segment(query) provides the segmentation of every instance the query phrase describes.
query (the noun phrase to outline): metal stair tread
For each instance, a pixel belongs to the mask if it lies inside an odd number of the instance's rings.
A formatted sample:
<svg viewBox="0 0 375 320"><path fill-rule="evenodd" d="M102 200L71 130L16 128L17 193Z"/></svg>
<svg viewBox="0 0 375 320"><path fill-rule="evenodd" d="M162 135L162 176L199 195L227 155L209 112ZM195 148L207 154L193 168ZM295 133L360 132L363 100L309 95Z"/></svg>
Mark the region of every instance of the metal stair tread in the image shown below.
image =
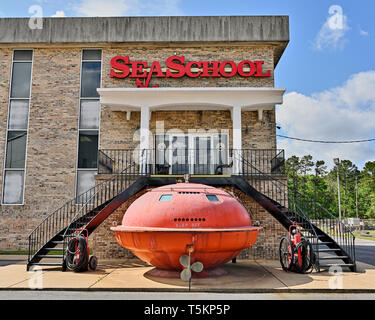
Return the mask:
<svg viewBox="0 0 375 320"><path fill-rule="evenodd" d="M334 244L334 242L319 242L312 245L326 245L326 246L330 244Z"/></svg>
<svg viewBox="0 0 375 320"><path fill-rule="evenodd" d="M342 259L346 259L350 257L347 256L326 256L322 257L319 257L319 260L331 260Z"/></svg>
<svg viewBox="0 0 375 320"><path fill-rule="evenodd" d="M315 235L317 236L313 235L309 235L305 236L305 235L302 237L309 238L320 238L325 236L323 235Z"/></svg>
<svg viewBox="0 0 375 320"><path fill-rule="evenodd" d="M63 258L63 255L37 255L38 258L52 258L54 259L59 258Z"/></svg>
<svg viewBox="0 0 375 320"><path fill-rule="evenodd" d="M63 263L53 262L30 262L29 265L34 265L49 266L61 266L62 264Z"/></svg>
<svg viewBox="0 0 375 320"><path fill-rule="evenodd" d="M320 252L328 252L341 251L341 249L337 248L332 249L328 248L330 249L319 249L315 251Z"/></svg>
<svg viewBox="0 0 375 320"><path fill-rule="evenodd" d="M58 247L57 249L56 247L52 248L46 247L48 248L44 248L44 250L51 251L62 251L65 249L61 248Z"/></svg>

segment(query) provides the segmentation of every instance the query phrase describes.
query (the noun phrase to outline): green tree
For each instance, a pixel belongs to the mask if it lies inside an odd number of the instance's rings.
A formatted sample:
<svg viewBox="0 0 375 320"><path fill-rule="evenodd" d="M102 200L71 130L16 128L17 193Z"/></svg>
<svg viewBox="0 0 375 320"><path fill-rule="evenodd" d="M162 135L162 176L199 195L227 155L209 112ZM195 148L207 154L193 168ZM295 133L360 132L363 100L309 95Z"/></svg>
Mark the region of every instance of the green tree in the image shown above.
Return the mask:
<svg viewBox="0 0 375 320"><path fill-rule="evenodd" d="M375 218L375 161L369 161L368 163L367 161L363 170L360 175L359 188L359 208L360 216L367 218Z"/></svg>
<svg viewBox="0 0 375 320"><path fill-rule="evenodd" d="M298 192L316 202L333 214L337 216L339 211L338 206L337 173L336 168L333 168L328 172L324 161L320 160L314 162L311 155L306 155L300 158L296 156L292 156L286 160L286 173L288 177L289 194L296 197ZM338 166L340 183L340 192L342 215L343 218L356 216L356 208L360 218L375 218L375 161L368 161L361 172L356 165L349 160L342 160ZM358 189L358 207L356 203L356 192Z"/></svg>
<svg viewBox="0 0 375 320"><path fill-rule="evenodd" d="M288 183L289 187L298 190L299 186L299 182L300 178L299 179L300 165L300 161L299 157L295 156L292 156L286 160L285 167L285 171L287 175L288 179Z"/></svg>

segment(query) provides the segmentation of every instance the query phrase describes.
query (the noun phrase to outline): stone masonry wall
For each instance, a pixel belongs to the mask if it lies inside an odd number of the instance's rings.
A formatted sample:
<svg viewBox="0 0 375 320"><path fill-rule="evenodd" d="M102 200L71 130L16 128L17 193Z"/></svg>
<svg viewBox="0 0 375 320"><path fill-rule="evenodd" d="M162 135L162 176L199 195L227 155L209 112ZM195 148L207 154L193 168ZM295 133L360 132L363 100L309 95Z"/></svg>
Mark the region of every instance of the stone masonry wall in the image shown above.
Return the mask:
<svg viewBox="0 0 375 320"><path fill-rule="evenodd" d="M157 121L159 129L162 122L164 133L203 133L213 129L220 133L228 133L229 137L229 148L232 148L232 123L231 116L229 111L157 111L151 113L150 126L150 130L152 134L150 137L150 147L154 149L154 135L157 131ZM100 149L135 149L139 144L139 134L140 112L131 112L131 120L126 120L126 112L114 112L105 107L102 110L100 144ZM259 121L257 111L246 111L242 112L242 145L243 149L269 149L276 148L275 110L265 110L263 113L263 121Z"/></svg>
<svg viewBox="0 0 375 320"><path fill-rule="evenodd" d="M237 75L233 77L224 77L192 78L188 77L176 78L157 78L153 77L150 82L150 86L158 85L161 87L272 87L274 84L274 47L265 45L217 45L202 43L203 44L191 46L187 45L183 46L174 45L168 46L164 45L154 45L134 46L103 48L103 84L103 88L129 87L136 87L135 78L126 77L125 79L109 78L111 68L110 61L114 56L129 56L130 61L146 61L150 68L153 61L159 61L161 68L166 67L165 60L172 55L185 56L185 61L222 61L231 60L237 63L243 60L260 61L264 61L263 67L263 71L271 70L271 77L242 77Z"/></svg>
<svg viewBox="0 0 375 320"><path fill-rule="evenodd" d="M24 250L28 248L27 235L48 215L75 196L75 183L77 150L81 55L84 44L60 45L33 47L34 52L27 149L25 196L25 204L14 206L4 205L0 206L0 250ZM221 44L202 44L193 45L157 45L153 44L135 45L114 45L106 44L103 48L102 87L135 87L135 78L115 79L109 77L110 69L110 59L117 55L128 55L132 61L162 61L175 54L185 56L186 61L227 60L265 60L263 70L271 70L271 78L243 78L238 76L231 78L206 78L194 79L186 77L178 79L152 79L151 85L158 84L162 87L212 87L216 86L255 87L273 87L274 47L265 45ZM179 128L185 132L189 129L226 129L231 134L231 120L229 111L198 111L168 112L152 112L150 127L155 131L156 121L164 121L165 129ZM140 127L140 113L132 112L130 121L126 120L126 113L109 111L105 105L101 107L100 148L133 148L140 142L133 138L135 131ZM4 163L4 151L6 147L6 130L12 54L13 47L5 48L0 48L0 151L0 162ZM257 119L257 112L243 112L243 148L270 148L275 146L275 128L267 124L262 125ZM264 119L274 122L274 110L264 112ZM0 197L2 192L3 169L0 173ZM21 43L14 47L22 47Z"/></svg>
<svg viewBox="0 0 375 320"><path fill-rule="evenodd" d="M77 152L78 102L79 96L81 49L34 49L33 69L29 121L29 128L27 142L27 155L24 205L1 205L0 210L0 250L24 250L28 248L27 236L46 216L74 197L75 179L75 171ZM12 54L12 50L0 50L0 109L0 150L5 150L6 138L6 128L8 109L8 95ZM3 164L4 152L1 152L0 160ZM2 180L3 174L1 170L0 179Z"/></svg>
<svg viewBox="0 0 375 320"><path fill-rule="evenodd" d="M162 68L165 67L165 60L176 52L178 56L185 56L186 61L199 61L216 60L221 61L232 60L238 63L242 60L264 60L263 70L271 70L271 77L258 78L252 77L245 78L237 76L230 78L191 78L187 77L177 78L152 78L150 85L158 85L162 87L273 87L274 81L273 67L274 63L273 48L269 46L249 46L227 45L223 46L203 44L199 47L178 46L173 48L155 45L147 46L130 46L125 48L103 48L103 74L102 84L103 88L130 87L135 87L135 79L128 77L124 79L109 78L111 68L110 63L111 58L118 55L129 56L131 61L147 61L150 67L152 61L159 61ZM164 132L175 129L186 133L190 130L203 130L216 129L220 132L230 132L229 140L232 144L232 123L230 111L158 111L151 114L150 125L150 131L155 134L156 122L164 121ZM132 112L130 120L126 120L126 112L110 111L108 107L103 106L101 112L100 149L133 149L139 144L139 137L136 133L140 126L140 112ZM262 124L258 119L258 113L254 111L242 111L242 122L243 148L275 148L276 144L275 129L275 110L264 111L263 120L267 124ZM151 136L150 146L154 146Z"/></svg>

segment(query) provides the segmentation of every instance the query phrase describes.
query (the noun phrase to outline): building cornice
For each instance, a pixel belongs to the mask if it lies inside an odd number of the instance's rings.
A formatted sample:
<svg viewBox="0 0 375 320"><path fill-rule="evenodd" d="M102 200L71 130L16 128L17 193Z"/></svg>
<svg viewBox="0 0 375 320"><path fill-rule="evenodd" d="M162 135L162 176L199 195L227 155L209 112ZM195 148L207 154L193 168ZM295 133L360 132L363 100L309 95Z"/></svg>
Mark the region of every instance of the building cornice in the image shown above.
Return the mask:
<svg viewBox="0 0 375 320"><path fill-rule="evenodd" d="M165 17L97 17L75 18L42 18L41 30L30 25L30 18L0 18L0 45L9 44L13 45L44 44L89 44L110 43L114 44L127 43L131 44L144 43L163 43L167 44L180 43L228 43L226 42L261 44L271 43L276 44L275 64L277 63L289 41L289 16L167 16Z"/></svg>

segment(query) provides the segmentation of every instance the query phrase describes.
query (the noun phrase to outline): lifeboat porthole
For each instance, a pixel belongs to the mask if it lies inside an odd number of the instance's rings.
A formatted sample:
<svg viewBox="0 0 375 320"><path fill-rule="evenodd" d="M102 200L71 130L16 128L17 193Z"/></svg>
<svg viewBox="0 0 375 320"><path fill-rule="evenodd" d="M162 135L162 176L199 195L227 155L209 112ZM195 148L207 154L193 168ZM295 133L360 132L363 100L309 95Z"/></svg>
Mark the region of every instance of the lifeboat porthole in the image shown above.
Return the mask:
<svg viewBox="0 0 375 320"><path fill-rule="evenodd" d="M162 202L167 202L171 201L172 197L173 197L172 194L164 194L160 196L159 201Z"/></svg>
<svg viewBox="0 0 375 320"><path fill-rule="evenodd" d="M219 202L219 201L218 197L214 194L206 194L206 197L209 201L214 202Z"/></svg>

